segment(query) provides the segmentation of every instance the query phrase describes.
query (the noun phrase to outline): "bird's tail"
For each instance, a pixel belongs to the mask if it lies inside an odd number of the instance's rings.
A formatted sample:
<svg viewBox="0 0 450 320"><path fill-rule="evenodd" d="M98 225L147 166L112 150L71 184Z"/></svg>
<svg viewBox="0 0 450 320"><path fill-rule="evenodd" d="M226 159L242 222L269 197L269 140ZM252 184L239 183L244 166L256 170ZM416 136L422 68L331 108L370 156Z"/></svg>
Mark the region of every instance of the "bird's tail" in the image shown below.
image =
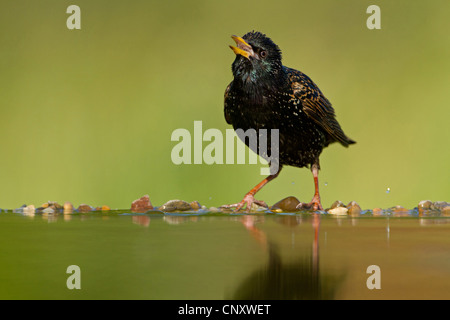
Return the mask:
<svg viewBox="0 0 450 320"><path fill-rule="evenodd" d="M339 141L344 147L348 147L349 145L354 144L357 142L351 139L346 136L345 135L345 139L339 139Z"/></svg>

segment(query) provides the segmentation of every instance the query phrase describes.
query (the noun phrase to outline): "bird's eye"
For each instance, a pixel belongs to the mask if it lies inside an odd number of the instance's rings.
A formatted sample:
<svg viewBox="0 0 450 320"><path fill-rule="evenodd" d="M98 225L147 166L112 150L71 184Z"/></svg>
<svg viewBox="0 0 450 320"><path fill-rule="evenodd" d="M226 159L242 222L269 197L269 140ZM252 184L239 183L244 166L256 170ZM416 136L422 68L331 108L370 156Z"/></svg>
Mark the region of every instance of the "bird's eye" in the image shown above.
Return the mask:
<svg viewBox="0 0 450 320"><path fill-rule="evenodd" d="M265 58L267 55L267 51L263 50L260 52L260 57L263 58Z"/></svg>

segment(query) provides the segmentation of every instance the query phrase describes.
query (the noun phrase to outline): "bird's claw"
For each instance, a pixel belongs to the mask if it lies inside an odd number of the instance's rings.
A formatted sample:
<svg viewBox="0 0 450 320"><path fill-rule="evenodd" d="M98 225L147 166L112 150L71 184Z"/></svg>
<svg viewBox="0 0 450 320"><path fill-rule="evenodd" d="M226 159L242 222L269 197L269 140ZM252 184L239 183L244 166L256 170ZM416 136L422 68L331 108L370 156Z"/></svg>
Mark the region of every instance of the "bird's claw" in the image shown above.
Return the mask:
<svg viewBox="0 0 450 320"><path fill-rule="evenodd" d="M300 210L308 210L319 211L317 210L323 211L323 208L320 201L320 197L316 196L315 195L311 202L307 203L304 203L300 202L297 206L296 208Z"/></svg>
<svg viewBox="0 0 450 320"><path fill-rule="evenodd" d="M268 206L264 201L256 200L252 194L246 194L241 202L234 204L220 206L223 208L230 209L235 208L234 212L237 212L246 207L246 212L250 212L253 203L258 204L256 205L262 206L267 208Z"/></svg>

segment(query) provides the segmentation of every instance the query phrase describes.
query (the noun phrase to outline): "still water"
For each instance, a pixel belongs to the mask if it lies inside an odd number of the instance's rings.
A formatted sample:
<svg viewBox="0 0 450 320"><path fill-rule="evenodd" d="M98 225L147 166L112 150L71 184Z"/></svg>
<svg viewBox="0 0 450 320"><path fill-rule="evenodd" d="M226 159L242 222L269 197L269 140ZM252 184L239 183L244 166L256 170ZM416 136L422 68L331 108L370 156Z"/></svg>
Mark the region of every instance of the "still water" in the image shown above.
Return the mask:
<svg viewBox="0 0 450 320"><path fill-rule="evenodd" d="M37 215L31 217L12 213L0 213L0 299L420 299L450 299L450 218L407 216L403 217L383 216L340 217L329 215L294 214L290 215L269 214L251 215L214 214L190 215L148 214L132 215L125 212L113 212L109 214ZM65 272L71 264L80 267L79 280L82 289L68 290L67 279L72 275ZM381 289L368 289L366 280L373 275L366 270L371 264L379 267L377 282Z"/></svg>

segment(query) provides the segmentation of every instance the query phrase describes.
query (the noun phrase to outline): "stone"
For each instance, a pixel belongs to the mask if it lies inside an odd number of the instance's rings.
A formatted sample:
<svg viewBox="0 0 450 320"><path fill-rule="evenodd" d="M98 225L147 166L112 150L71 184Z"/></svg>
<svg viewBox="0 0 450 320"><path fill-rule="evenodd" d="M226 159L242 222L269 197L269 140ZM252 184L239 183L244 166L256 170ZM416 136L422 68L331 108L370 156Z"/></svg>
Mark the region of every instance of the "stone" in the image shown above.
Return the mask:
<svg viewBox="0 0 450 320"><path fill-rule="evenodd" d="M106 205L104 205L100 207L96 207L95 210L96 211L108 211L112 209L108 206Z"/></svg>
<svg viewBox="0 0 450 320"><path fill-rule="evenodd" d="M208 209L206 209L210 212L217 213L217 212L224 213L235 213L233 209L234 208L229 208L222 206L218 208L214 207L212 207Z"/></svg>
<svg viewBox="0 0 450 320"><path fill-rule="evenodd" d="M74 207L72 203L70 202L65 202L63 206L63 213L65 214L69 214L73 213Z"/></svg>
<svg viewBox="0 0 450 320"><path fill-rule="evenodd" d="M344 203L341 201L338 200L336 201L331 205L330 209L332 209L342 207L346 207Z"/></svg>
<svg viewBox="0 0 450 320"><path fill-rule="evenodd" d="M54 211L62 210L63 208L63 206L62 206L56 202L50 201L48 201L48 202L41 205L41 208L50 208L54 209Z"/></svg>
<svg viewBox="0 0 450 320"><path fill-rule="evenodd" d="M375 216L383 215L384 214L384 210L380 208L375 208L372 210L372 214Z"/></svg>
<svg viewBox="0 0 450 320"><path fill-rule="evenodd" d="M183 211L185 211L192 210L192 209L191 205L187 202L182 200L170 200L161 206L159 209L160 210L164 212Z"/></svg>
<svg viewBox="0 0 450 320"><path fill-rule="evenodd" d="M402 206L398 205L392 208L393 212L405 212L410 211Z"/></svg>
<svg viewBox="0 0 450 320"><path fill-rule="evenodd" d="M449 216L450 214L450 205L448 205L446 206L441 209L441 213L442 215Z"/></svg>
<svg viewBox="0 0 450 320"><path fill-rule="evenodd" d="M92 211L94 209L90 206L85 204L80 204L78 208L77 207L78 212L84 213Z"/></svg>
<svg viewBox="0 0 450 320"><path fill-rule="evenodd" d="M268 208L267 204L261 205L256 203L252 203L251 207L250 208L250 212L264 211L268 209Z"/></svg>
<svg viewBox="0 0 450 320"><path fill-rule="evenodd" d="M297 198L293 196L289 196L279 201L270 207L270 210L277 212L293 212L298 211L297 207L300 202Z"/></svg>
<svg viewBox="0 0 450 320"><path fill-rule="evenodd" d="M190 207L191 205L192 210L200 210L202 207L198 201L194 201L190 203Z"/></svg>
<svg viewBox="0 0 450 320"><path fill-rule="evenodd" d="M42 210L42 213L49 214L55 213L55 209L49 206L45 208Z"/></svg>
<svg viewBox="0 0 450 320"><path fill-rule="evenodd" d="M418 207L419 211L422 210L429 210L431 208L432 202L429 200L423 200L419 202Z"/></svg>
<svg viewBox="0 0 450 320"><path fill-rule="evenodd" d="M336 207L328 210L329 215L330 214L337 215L347 215L348 211L348 210L345 206L343 207Z"/></svg>
<svg viewBox="0 0 450 320"><path fill-rule="evenodd" d="M35 206L33 205L29 205L27 206L22 209L24 214L29 215L33 215L35 212Z"/></svg>
<svg viewBox="0 0 450 320"><path fill-rule="evenodd" d="M433 210L440 210L446 206L448 205L448 203L444 201L437 201L433 203L432 203L430 207L432 211Z"/></svg>
<svg viewBox="0 0 450 320"><path fill-rule="evenodd" d="M396 206L392 208L392 213L396 216L409 216L411 211L399 205Z"/></svg>
<svg viewBox="0 0 450 320"><path fill-rule="evenodd" d="M144 195L143 197L132 202L131 207L131 211L134 212L142 212L140 213L153 209L153 207L151 203L148 195Z"/></svg>
<svg viewBox="0 0 450 320"><path fill-rule="evenodd" d="M348 213L349 215L353 215L355 216L361 214L362 210L358 203L354 202L356 201L351 201L351 202L347 204L346 208L348 209Z"/></svg>

